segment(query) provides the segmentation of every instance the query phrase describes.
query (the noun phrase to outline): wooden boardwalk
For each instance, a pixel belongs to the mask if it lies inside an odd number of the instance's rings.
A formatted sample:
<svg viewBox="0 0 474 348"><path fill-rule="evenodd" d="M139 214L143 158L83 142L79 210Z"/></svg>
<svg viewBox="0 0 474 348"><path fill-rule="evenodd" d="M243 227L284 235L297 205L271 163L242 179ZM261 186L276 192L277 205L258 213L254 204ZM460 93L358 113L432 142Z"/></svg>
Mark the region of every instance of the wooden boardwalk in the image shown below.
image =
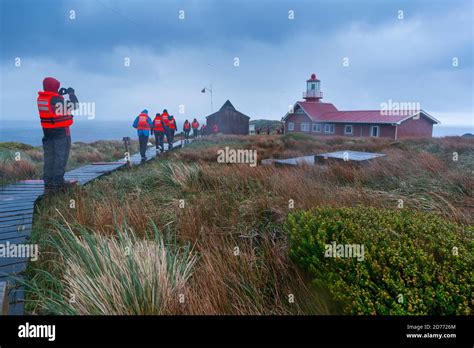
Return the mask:
<svg viewBox="0 0 474 348"><path fill-rule="evenodd" d="M44 187L43 180L25 180L6 186L0 187L0 243L5 249L11 245L28 244L28 240L32 230L33 217L36 200L42 196L44 192ZM7 282L8 286L8 299L9 305L8 314L13 315L21 315L24 311L24 291L23 287L18 285L14 278L20 276L26 269L28 258L14 257L0 257L0 282ZM111 172L127 165L126 159L123 159L115 162L98 162L81 167L68 172L64 175L66 180L77 180L79 184L83 185L103 175ZM137 165L141 163L141 158L140 154L136 154L130 157L131 165ZM147 162L157 155L154 147L147 150ZM178 148L182 146L181 141L174 142L174 148ZM167 143L164 148L167 150Z"/></svg>

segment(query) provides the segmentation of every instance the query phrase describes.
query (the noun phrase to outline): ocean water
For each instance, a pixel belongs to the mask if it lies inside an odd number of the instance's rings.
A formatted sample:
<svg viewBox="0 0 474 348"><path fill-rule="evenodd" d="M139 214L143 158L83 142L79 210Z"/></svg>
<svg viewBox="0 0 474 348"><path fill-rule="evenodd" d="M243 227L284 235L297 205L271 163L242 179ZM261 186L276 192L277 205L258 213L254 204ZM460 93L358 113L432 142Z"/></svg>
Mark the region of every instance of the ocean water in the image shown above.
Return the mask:
<svg viewBox="0 0 474 348"><path fill-rule="evenodd" d="M72 141L75 142L79 141L88 143L100 140L121 140L126 136L133 138L137 138L137 132L132 126L133 119L128 121L120 120L103 121L95 119L91 120L78 118L71 128ZM38 120L32 121L28 120L18 121L10 121L0 120L0 142L12 141L24 143L36 146L41 145L42 131ZM474 134L474 126L445 126L441 125L434 127L433 133L433 137L458 136L468 133ZM178 131L182 129L182 122L177 121Z"/></svg>
<svg viewBox="0 0 474 348"><path fill-rule="evenodd" d="M440 125L438 126L434 126L433 131L433 137L459 136L468 133L470 133L474 135L474 125L468 126L446 126Z"/></svg>
<svg viewBox="0 0 474 348"><path fill-rule="evenodd" d="M123 137L127 136L133 139L138 138L136 129L132 127L133 119L129 121L119 120L121 121L105 121L82 119L75 120L71 130L72 141L77 142L79 141L88 143L100 140L122 140ZM29 144L35 146L41 145L43 133L39 121L8 121L0 120L0 142L14 141ZM182 130L182 122L177 122L178 130Z"/></svg>

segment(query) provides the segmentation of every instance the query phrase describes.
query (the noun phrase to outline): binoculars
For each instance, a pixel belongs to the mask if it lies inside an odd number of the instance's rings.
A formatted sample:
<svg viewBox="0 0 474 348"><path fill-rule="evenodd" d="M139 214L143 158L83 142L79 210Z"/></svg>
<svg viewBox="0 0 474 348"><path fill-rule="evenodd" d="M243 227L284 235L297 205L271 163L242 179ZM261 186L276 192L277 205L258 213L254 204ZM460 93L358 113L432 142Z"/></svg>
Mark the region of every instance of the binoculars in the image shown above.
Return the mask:
<svg viewBox="0 0 474 348"><path fill-rule="evenodd" d="M69 94L73 94L74 93L74 89L70 87L69 88L65 89L67 88L60 88L58 92L61 95Z"/></svg>

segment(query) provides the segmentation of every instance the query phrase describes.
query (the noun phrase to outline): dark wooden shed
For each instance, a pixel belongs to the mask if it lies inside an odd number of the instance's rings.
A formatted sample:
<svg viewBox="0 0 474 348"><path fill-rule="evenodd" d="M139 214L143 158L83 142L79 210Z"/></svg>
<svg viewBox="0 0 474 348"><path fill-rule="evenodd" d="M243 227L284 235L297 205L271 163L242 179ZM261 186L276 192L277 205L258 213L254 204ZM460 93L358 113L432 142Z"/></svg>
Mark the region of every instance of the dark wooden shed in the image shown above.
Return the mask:
<svg viewBox="0 0 474 348"><path fill-rule="evenodd" d="M249 123L250 117L242 113L235 109L231 102L227 100L220 109L220 110L206 117L206 121L208 132L212 133L215 125L217 124L218 130L219 133L230 134L249 135Z"/></svg>

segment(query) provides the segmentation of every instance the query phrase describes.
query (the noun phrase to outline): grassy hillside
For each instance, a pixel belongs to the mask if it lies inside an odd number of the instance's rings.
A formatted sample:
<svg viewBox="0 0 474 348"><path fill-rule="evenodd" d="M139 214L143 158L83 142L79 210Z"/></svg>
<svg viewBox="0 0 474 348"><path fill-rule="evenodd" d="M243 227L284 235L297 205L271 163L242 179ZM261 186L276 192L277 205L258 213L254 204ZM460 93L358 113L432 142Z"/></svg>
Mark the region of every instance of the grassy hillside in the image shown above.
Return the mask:
<svg viewBox="0 0 474 348"><path fill-rule="evenodd" d="M201 139L187 147L141 166L116 172L86 186L41 202L34 220L33 242L40 243L41 260L29 265L28 297L27 308L31 313L91 314L342 314L345 308L331 290L338 287L312 282L312 275L290 257L290 241L284 227L290 213L302 212L319 207L363 207L399 211L400 199L404 210L423 212L460 227L473 224L472 173L474 166L474 140L465 138L424 139L399 141L380 139L318 138L299 134L280 136L215 136ZM338 150L352 150L382 152L388 156L361 166L343 162L322 166L281 167L239 164L222 164L217 162L217 151L226 146L237 149L256 149L259 161L265 158L282 158ZM443 246L443 239L450 235L439 235L431 242ZM472 233L465 247L472 254ZM357 230L357 221L349 220L350 228ZM442 277L429 280L442 285ZM76 203L71 209L70 199ZM425 243L420 239L411 243Z"/></svg>
<svg viewBox="0 0 474 348"><path fill-rule="evenodd" d="M271 132L274 133L277 128L282 126L282 122L275 120L270 120L260 119L258 120L252 120L248 123L251 125L255 125L255 129L260 128L263 133L265 133L268 126L269 127L270 127Z"/></svg>
<svg viewBox="0 0 474 348"><path fill-rule="evenodd" d="M42 177L43 161L43 151L42 146L35 147L25 144L13 142L4 142L0 144L0 185L23 179L38 179ZM120 141L98 141L91 143L76 142L72 144L70 156L68 163L67 170L71 170L78 167L89 163L101 161L113 161L124 157L124 144ZM132 152L138 152L138 142L132 140L131 147Z"/></svg>

